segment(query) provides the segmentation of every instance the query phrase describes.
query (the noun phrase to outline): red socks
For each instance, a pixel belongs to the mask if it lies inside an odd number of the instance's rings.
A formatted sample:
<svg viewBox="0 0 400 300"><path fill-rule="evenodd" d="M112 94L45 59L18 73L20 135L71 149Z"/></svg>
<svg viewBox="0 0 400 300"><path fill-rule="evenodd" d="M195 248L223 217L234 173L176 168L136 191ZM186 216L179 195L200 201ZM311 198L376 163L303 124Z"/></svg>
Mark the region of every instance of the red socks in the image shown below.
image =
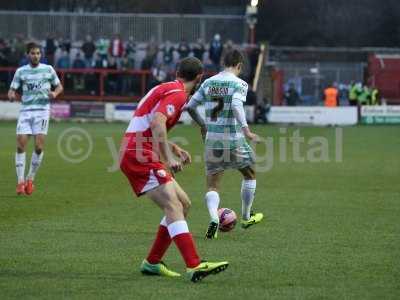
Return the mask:
<svg viewBox="0 0 400 300"><path fill-rule="evenodd" d="M189 231L186 221L180 220L181 221L176 221L168 225L168 230L171 237L174 241L181 254L185 261L187 268L191 268L195 267L200 264L200 259L197 252L192 236Z"/></svg>
<svg viewBox="0 0 400 300"><path fill-rule="evenodd" d="M157 234L147 258L147 261L152 264L156 264L159 263L169 247L172 241L169 234L167 227L160 224Z"/></svg>
<svg viewBox="0 0 400 300"><path fill-rule="evenodd" d="M200 259L197 253L196 247L193 239L191 234L188 229L187 222L183 220L172 222L167 228L165 218L163 218L160 225L157 233L156 238L148 255L147 260L150 264L155 264L159 263L169 247L173 239L185 262L188 268L194 268L200 264Z"/></svg>
<svg viewBox="0 0 400 300"><path fill-rule="evenodd" d="M183 257L187 267L189 268L193 268L199 265L200 263L200 259L197 253L193 238L192 237L191 233L187 232L188 233L182 233L178 235L176 235L173 239L182 256Z"/></svg>

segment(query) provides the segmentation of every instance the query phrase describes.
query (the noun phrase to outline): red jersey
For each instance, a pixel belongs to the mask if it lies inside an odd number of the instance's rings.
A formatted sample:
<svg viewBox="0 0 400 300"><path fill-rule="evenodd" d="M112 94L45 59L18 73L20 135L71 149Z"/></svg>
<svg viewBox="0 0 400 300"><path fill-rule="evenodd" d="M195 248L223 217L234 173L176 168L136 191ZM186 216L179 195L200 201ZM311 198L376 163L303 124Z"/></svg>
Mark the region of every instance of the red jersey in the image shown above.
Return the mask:
<svg viewBox="0 0 400 300"><path fill-rule="evenodd" d="M138 150L142 149L146 151L153 150L152 133L150 124L156 112L163 113L167 119L166 126L168 131L177 123L180 118L182 111L187 99L187 96L184 90L184 84L176 79L175 81L164 83L157 86L150 90L139 103L132 119L126 131L124 140L125 150Z"/></svg>

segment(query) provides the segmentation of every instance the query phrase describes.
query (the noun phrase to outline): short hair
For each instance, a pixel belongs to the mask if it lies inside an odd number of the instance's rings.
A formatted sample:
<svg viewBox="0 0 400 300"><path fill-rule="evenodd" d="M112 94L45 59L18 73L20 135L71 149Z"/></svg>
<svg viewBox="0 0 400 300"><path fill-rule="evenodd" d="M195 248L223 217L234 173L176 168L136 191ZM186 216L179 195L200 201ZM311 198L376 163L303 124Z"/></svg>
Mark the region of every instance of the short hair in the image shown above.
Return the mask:
<svg viewBox="0 0 400 300"><path fill-rule="evenodd" d="M27 44L26 47L26 53L29 54L29 52L33 49L39 49L40 51L41 47L38 44L34 42L31 42Z"/></svg>
<svg viewBox="0 0 400 300"><path fill-rule="evenodd" d="M223 63L225 67L234 67L238 65L239 63L243 63L244 61L244 57L241 51L237 50L238 49L233 49L226 53L226 54L223 59Z"/></svg>
<svg viewBox="0 0 400 300"><path fill-rule="evenodd" d="M203 73L203 65L201 61L198 58L194 57L186 57L179 62L177 69L177 76L187 81L193 81L198 75Z"/></svg>

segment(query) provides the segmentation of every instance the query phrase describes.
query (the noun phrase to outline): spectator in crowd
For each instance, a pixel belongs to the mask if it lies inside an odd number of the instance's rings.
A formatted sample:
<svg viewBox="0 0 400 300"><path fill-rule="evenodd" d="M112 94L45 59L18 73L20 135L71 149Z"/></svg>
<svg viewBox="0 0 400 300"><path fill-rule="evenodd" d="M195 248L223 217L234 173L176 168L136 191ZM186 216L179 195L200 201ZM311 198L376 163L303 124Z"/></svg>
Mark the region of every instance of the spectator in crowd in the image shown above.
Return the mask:
<svg viewBox="0 0 400 300"><path fill-rule="evenodd" d="M107 93L113 95L117 94L117 92L121 90L122 82L121 74L118 74L112 73L107 76L105 87ZM118 68L117 57L111 56L110 56L107 68L110 69L117 70Z"/></svg>
<svg viewBox="0 0 400 300"><path fill-rule="evenodd" d="M159 50L159 49L158 45L153 37L152 37L149 43L147 44L146 53L152 61L152 63L149 69L150 69L153 63L156 58L157 54Z"/></svg>
<svg viewBox="0 0 400 300"><path fill-rule="evenodd" d="M3 67L8 66L7 53L7 47L6 43L4 39L0 39L0 66Z"/></svg>
<svg viewBox="0 0 400 300"><path fill-rule="evenodd" d="M128 69L134 69L135 67L135 61L136 49L136 45L132 36L130 36L125 46L125 56L126 60L124 60L123 64L124 64L123 68Z"/></svg>
<svg viewBox="0 0 400 300"><path fill-rule="evenodd" d="M63 69L69 69L71 66L70 57L67 51L63 50L61 55L58 59L56 64L56 68Z"/></svg>
<svg viewBox="0 0 400 300"><path fill-rule="evenodd" d="M179 54L179 59L182 59L188 56L191 51L191 50L187 42L183 39L178 46L178 48L177 50Z"/></svg>
<svg viewBox="0 0 400 300"><path fill-rule="evenodd" d="M210 44L209 52L209 56L215 67L218 69L220 68L220 63L223 49L221 41L221 38L219 34L215 34L213 39Z"/></svg>
<svg viewBox="0 0 400 300"><path fill-rule="evenodd" d="M150 81L149 86L150 89L155 86L166 81L167 81L168 73L166 67L161 64L162 65L157 65L152 68L151 70L151 74L152 76Z"/></svg>
<svg viewBox="0 0 400 300"><path fill-rule="evenodd" d="M381 99L379 91L374 85L371 90L371 100L370 104L373 105L380 105L381 103Z"/></svg>
<svg viewBox="0 0 400 300"><path fill-rule="evenodd" d="M124 45L120 35L118 33L111 42L109 46L109 53L113 60L117 66L119 68L121 60L124 54Z"/></svg>
<svg viewBox="0 0 400 300"><path fill-rule="evenodd" d="M88 68L91 67L92 67L93 64L94 54L96 50L96 47L90 35L87 35L86 38L85 42L82 45L81 49L84 54L85 63Z"/></svg>
<svg viewBox="0 0 400 300"><path fill-rule="evenodd" d="M138 69L149 70L154 74L152 84L166 80L176 70L176 64L180 57L193 55L203 61L206 71L214 73L219 71L221 58L223 49L234 47L232 41L227 41L223 48L220 37L217 33L208 48L200 38L194 44L190 45L184 40L177 44L173 44L168 41L159 49L158 45L153 38L147 43L136 43L132 36L123 44L118 35L111 42L103 37L96 41L88 34L82 44L77 41L70 41L66 39L55 39L50 34L45 41L40 41L44 46L41 62L48 63L48 57L56 67L61 69L70 68L115 68L119 70L125 70ZM22 35L17 35L9 41L0 38L0 66L16 66L20 60L20 66L29 63L25 56L25 41ZM100 78L98 74L85 73L82 77L69 74L65 74L65 83L69 91L77 89L87 89L86 93L93 95L98 95ZM106 76L105 86L108 80L114 81L108 89L118 94L129 93L136 88L138 77L125 75ZM251 79L246 76L247 81Z"/></svg>
<svg viewBox="0 0 400 300"><path fill-rule="evenodd" d="M86 68L86 64L83 58L82 57L80 52L77 52L76 56L73 62L73 68L78 69L82 69Z"/></svg>
<svg viewBox="0 0 400 300"><path fill-rule="evenodd" d="M284 97L286 101L286 105L290 106L294 106L298 105L300 101L300 97L298 92L296 89L294 84L290 82L289 87L284 96Z"/></svg>
<svg viewBox="0 0 400 300"><path fill-rule="evenodd" d="M71 41L67 38L65 39L61 38L59 42L59 47L60 47L62 51L68 51L66 52L70 53L71 47Z"/></svg>
<svg viewBox="0 0 400 300"><path fill-rule="evenodd" d="M15 48L12 46L11 48L10 46L10 51L8 57L7 57L9 65L13 67L18 66L19 60L20 60Z"/></svg>
<svg viewBox="0 0 400 300"><path fill-rule="evenodd" d="M204 70L207 72L215 73L219 71L219 66L216 66L210 58L208 52L205 52L203 62L204 66Z"/></svg>
<svg viewBox="0 0 400 300"><path fill-rule="evenodd" d="M203 41L200 37L195 44L194 42L194 44L192 48L193 53L195 57L199 59L199 60L203 62L204 58L205 49Z"/></svg>
<svg viewBox="0 0 400 300"><path fill-rule="evenodd" d="M370 102L371 91L369 87L365 85L362 89L361 93L358 96L358 101L359 105L368 105Z"/></svg>
<svg viewBox="0 0 400 300"><path fill-rule="evenodd" d="M104 59L103 58L99 53L95 52L94 58L93 67L97 69L107 68L108 64L108 61Z"/></svg>
<svg viewBox="0 0 400 300"><path fill-rule="evenodd" d="M358 83L352 82L350 85L348 97L349 99L349 104L352 106L357 106L358 104L358 98L362 91L362 87L361 83Z"/></svg>
<svg viewBox="0 0 400 300"><path fill-rule="evenodd" d="M22 34L17 34L15 40L14 39L14 44L13 46L15 50L16 56L18 60L18 62L22 60L25 55L26 46L24 40L24 38ZM18 64L17 62L17 64L16 67Z"/></svg>
<svg viewBox="0 0 400 300"><path fill-rule="evenodd" d="M108 62L108 52L110 44L109 40L105 38L101 37L96 43L96 52L98 53L99 57L100 60L102 61L101 64L104 68L107 68Z"/></svg>
<svg viewBox="0 0 400 300"><path fill-rule="evenodd" d="M48 36L45 42L45 55L50 65L54 65L54 59L55 53L57 49L57 44L55 39L52 35L48 35Z"/></svg>
<svg viewBox="0 0 400 300"><path fill-rule="evenodd" d="M337 84L334 83L325 88L324 93L324 103L325 107L335 107L339 106L339 91L337 87Z"/></svg>
<svg viewBox="0 0 400 300"><path fill-rule="evenodd" d="M162 63L166 66L170 67L174 62L174 52L175 50L171 42L167 40L164 46L161 51L162 55Z"/></svg>
<svg viewBox="0 0 400 300"><path fill-rule="evenodd" d="M122 77L122 93L125 95L132 95L133 87L132 89L133 83L133 78L131 74L123 74ZM130 59L128 55L127 55L122 58L121 65L121 69L122 71L131 70L135 68L135 63L134 59Z"/></svg>
<svg viewBox="0 0 400 300"><path fill-rule="evenodd" d="M221 55L221 60L219 64L221 65L224 57L225 57L226 53L230 52L232 51L234 47L233 42L232 40L227 40L225 44L224 43Z"/></svg>

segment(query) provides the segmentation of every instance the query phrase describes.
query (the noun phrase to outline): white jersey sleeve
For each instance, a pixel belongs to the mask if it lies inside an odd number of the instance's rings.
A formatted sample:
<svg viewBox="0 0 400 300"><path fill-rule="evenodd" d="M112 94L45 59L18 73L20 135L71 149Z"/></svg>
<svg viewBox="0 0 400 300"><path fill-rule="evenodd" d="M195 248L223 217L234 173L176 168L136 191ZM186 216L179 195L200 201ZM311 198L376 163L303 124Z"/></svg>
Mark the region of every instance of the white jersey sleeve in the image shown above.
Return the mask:
<svg viewBox="0 0 400 300"><path fill-rule="evenodd" d="M21 78L20 73L21 75L20 69L17 69L17 70L14 75L13 79L10 86L10 89L17 90L21 85Z"/></svg>
<svg viewBox="0 0 400 300"><path fill-rule="evenodd" d="M232 101L237 100L244 102L246 102L246 98L248 89L248 84L244 82L241 82L240 84L239 82L232 96Z"/></svg>
<svg viewBox="0 0 400 300"><path fill-rule="evenodd" d="M60 81L58 76L56 72L52 66L50 66L51 79L50 80L52 86L58 86L60 83Z"/></svg>

